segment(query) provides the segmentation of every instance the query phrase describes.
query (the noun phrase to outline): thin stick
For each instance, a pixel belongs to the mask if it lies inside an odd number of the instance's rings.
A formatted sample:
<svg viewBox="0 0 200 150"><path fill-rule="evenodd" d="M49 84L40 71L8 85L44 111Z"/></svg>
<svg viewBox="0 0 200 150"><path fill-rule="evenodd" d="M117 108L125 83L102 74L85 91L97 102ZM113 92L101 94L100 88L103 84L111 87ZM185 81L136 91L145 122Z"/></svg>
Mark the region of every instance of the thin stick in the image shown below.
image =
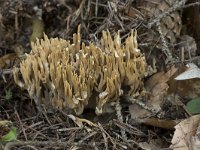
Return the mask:
<svg viewBox="0 0 200 150"><path fill-rule="evenodd" d="M88 144L89 145L76 143L71 144L67 142L53 141L13 141L15 142L10 142L5 145L4 150L10 150L12 147L17 146L23 146L27 145L26 146L30 145L37 146L47 146L53 148L55 145L55 147L58 146L61 148L62 146L62 148L66 148L72 146L72 145L81 146L79 147L84 146L89 148L94 148L93 146Z"/></svg>
<svg viewBox="0 0 200 150"><path fill-rule="evenodd" d="M195 3L191 3L184 6L183 8L186 8L196 6L200 5L200 2L193 2Z"/></svg>
<svg viewBox="0 0 200 150"><path fill-rule="evenodd" d="M172 55L171 51L170 51L165 38L161 29L160 22L157 23L157 24L159 35L160 33L160 36L162 44L162 50L167 57L168 60L172 61L173 58Z"/></svg>
<svg viewBox="0 0 200 150"><path fill-rule="evenodd" d="M116 107L115 107L117 114L118 120L123 123L123 117L121 113L121 109L122 109L118 98L116 102ZM127 140L127 136L125 130L121 128L121 134L123 139L126 140Z"/></svg>

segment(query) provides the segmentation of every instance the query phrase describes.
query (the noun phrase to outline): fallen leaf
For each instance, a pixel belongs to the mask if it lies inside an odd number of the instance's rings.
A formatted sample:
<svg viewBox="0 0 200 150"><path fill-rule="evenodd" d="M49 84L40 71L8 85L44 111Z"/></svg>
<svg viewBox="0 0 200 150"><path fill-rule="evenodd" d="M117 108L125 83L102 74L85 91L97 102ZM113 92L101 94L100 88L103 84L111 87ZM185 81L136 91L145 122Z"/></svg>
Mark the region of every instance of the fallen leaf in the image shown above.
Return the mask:
<svg viewBox="0 0 200 150"><path fill-rule="evenodd" d="M189 113L193 114L197 114L200 113L200 97L193 99L186 104L186 107Z"/></svg>
<svg viewBox="0 0 200 150"><path fill-rule="evenodd" d="M185 80L189 79L200 78L200 70L194 63L190 63L188 64L187 65L188 69L187 70L176 77L175 80Z"/></svg>
<svg viewBox="0 0 200 150"><path fill-rule="evenodd" d="M165 73L164 71L160 72L157 73L150 77L145 83L145 89L150 92L153 96L155 96L161 93L166 91L168 88L169 87L167 83L177 70L178 69L173 66L172 66L170 70Z"/></svg>
<svg viewBox="0 0 200 150"><path fill-rule="evenodd" d="M196 77L199 75L197 75L199 68L196 67L196 65L190 63L189 66L190 66L189 69L184 65L180 66L176 72L171 78L168 82L169 86L168 92L169 94L174 93L175 93L181 97L185 99L193 99L197 97L200 97L200 79ZM177 80L173 79L176 77Z"/></svg>
<svg viewBox="0 0 200 150"><path fill-rule="evenodd" d="M8 142L13 141L17 139L17 128L16 127L12 127L11 129L6 135L2 136L1 141L6 142Z"/></svg>
<svg viewBox="0 0 200 150"><path fill-rule="evenodd" d="M138 105L136 104L131 105L129 107L129 111L131 115L131 118L137 121L138 122L140 122L140 119L146 118L151 116L151 113L148 111L142 108Z"/></svg>
<svg viewBox="0 0 200 150"><path fill-rule="evenodd" d="M42 38L43 36L44 28L44 24L43 20L38 18L39 17L34 16L33 18L32 16L32 24L33 22L32 29L33 31L31 36L30 39L31 42L35 42L37 38Z"/></svg>
<svg viewBox="0 0 200 150"><path fill-rule="evenodd" d="M181 121L173 120L166 120L153 117L152 116L151 112L147 111L148 110L143 109L139 106L135 104L134 104L130 106L129 107L129 111L131 115L131 118L135 121L139 123L143 123L144 124L153 126L162 128L166 129L170 129L170 130L174 129L174 126Z"/></svg>
<svg viewBox="0 0 200 150"><path fill-rule="evenodd" d="M145 102L144 103L145 106L149 108L148 109L147 111L144 107L139 106L138 104L134 104L129 106L129 111L131 115L131 118L138 122L143 123L152 124L150 125L166 128L173 128L176 123L175 124L174 121L169 120L171 121L163 121L150 119L151 116L153 111L149 111L149 109L154 110L156 110L156 112L161 112L161 106L163 102L163 97L166 97L167 91L169 86L168 86L167 82L173 75L177 70L178 69L173 66L167 72L161 71L163 72L159 72L151 76L145 83L145 88L149 94L148 100ZM172 121L170 122L174 122L170 124L172 125L169 125L168 122ZM160 126L160 122L165 122L161 125Z"/></svg>
<svg viewBox="0 0 200 150"><path fill-rule="evenodd" d="M139 147L143 149L144 150L158 150L164 148L168 147L167 146L165 142L163 140L159 139L149 139L148 142L139 142Z"/></svg>
<svg viewBox="0 0 200 150"><path fill-rule="evenodd" d="M172 143L170 147L171 148L174 150L195 150L199 149L200 145L199 135L198 134L197 135L200 121L200 115L197 115L193 116L180 122L179 124L175 126L175 130L171 143Z"/></svg>
<svg viewBox="0 0 200 150"><path fill-rule="evenodd" d="M145 125L150 125L155 127L159 127L161 128L173 130L174 128L177 124L178 123L181 121L177 120L169 120L161 119L153 117L149 118L143 119L142 118L141 123L147 124Z"/></svg>
<svg viewBox="0 0 200 150"><path fill-rule="evenodd" d="M18 56L14 53L10 54L8 54L4 56L0 57L0 69L3 69L8 68L17 57Z"/></svg>

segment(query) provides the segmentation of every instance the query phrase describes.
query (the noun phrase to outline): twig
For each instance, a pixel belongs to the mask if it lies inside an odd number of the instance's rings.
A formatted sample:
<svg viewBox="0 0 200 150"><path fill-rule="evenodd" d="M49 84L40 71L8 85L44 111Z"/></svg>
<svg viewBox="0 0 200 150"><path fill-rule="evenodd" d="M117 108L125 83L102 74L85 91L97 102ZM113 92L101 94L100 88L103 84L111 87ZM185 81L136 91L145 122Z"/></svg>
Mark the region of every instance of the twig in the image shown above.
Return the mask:
<svg viewBox="0 0 200 150"><path fill-rule="evenodd" d="M13 69L3 69L1 70L0 68L0 75L12 74Z"/></svg>
<svg viewBox="0 0 200 150"><path fill-rule="evenodd" d="M95 17L99 16L98 15L98 0L96 0L95 9Z"/></svg>
<svg viewBox="0 0 200 150"><path fill-rule="evenodd" d="M195 56L197 57L193 57L187 60L181 61L177 60L173 62L169 63L169 65L172 64L185 63L195 61L200 60L200 56Z"/></svg>
<svg viewBox="0 0 200 150"><path fill-rule="evenodd" d="M79 147L84 146L86 149L86 147L89 148L94 148L92 147L94 146L90 145L75 143L71 144L67 142L53 141L13 141L15 142L10 142L5 145L4 150L10 150L12 147L17 146L23 146L27 145L25 146L30 145L37 146L50 147L52 148L58 146L61 148L65 148L69 147L68 148L73 145L77 146L81 146Z"/></svg>
<svg viewBox="0 0 200 150"><path fill-rule="evenodd" d="M5 69L1 70L0 68L0 77L2 77L2 78L6 84L7 82L5 76L7 74L11 74L12 73L12 69Z"/></svg>
<svg viewBox="0 0 200 150"><path fill-rule="evenodd" d="M14 108L15 112L16 115L19 122L20 128L21 128L24 135L25 140L28 140L27 137L23 124L17 111L16 108Z"/></svg>
<svg viewBox="0 0 200 150"><path fill-rule="evenodd" d="M159 22L160 22L161 19L167 16L171 13L183 7L183 6L186 2L188 0L183 0L175 2L173 6L171 7L166 11L165 11L159 15L151 21L148 23L147 27L150 28L155 24Z"/></svg>
<svg viewBox="0 0 200 150"><path fill-rule="evenodd" d="M147 137L147 135L143 132L138 129L137 128L125 123L123 123L115 119L114 120L114 124L120 128L124 128L122 129L127 130L125 131L131 134L143 137Z"/></svg>
<svg viewBox="0 0 200 150"><path fill-rule="evenodd" d="M116 107L115 108L117 113L117 117L119 121L123 123L123 117L121 113L121 109L122 109L118 98L116 101ZM127 141L127 136L125 131L122 127L121 130L122 139L123 137L125 141L126 139Z"/></svg>
<svg viewBox="0 0 200 150"><path fill-rule="evenodd" d="M122 139L127 145L126 145L123 143L118 143L118 144L121 148L122 149L128 149L128 145L130 148L130 146L131 145L127 144L127 140L126 140L122 137L121 136L121 135L114 131L113 130L113 134L118 138Z"/></svg>
<svg viewBox="0 0 200 150"><path fill-rule="evenodd" d="M171 51L170 51L165 38L161 29L160 22L158 22L157 24L159 35L160 33L160 36L162 44L162 50L167 57L167 61L168 60L172 61L173 58L172 55Z"/></svg>
<svg viewBox="0 0 200 150"><path fill-rule="evenodd" d="M98 133L95 131L91 133L90 133L83 138L79 141L77 142L80 144L81 144L86 140L89 138L90 138Z"/></svg>
<svg viewBox="0 0 200 150"><path fill-rule="evenodd" d="M198 5L196 6L200 5L200 2L196 2L188 4L183 7L184 8L192 7Z"/></svg>
<svg viewBox="0 0 200 150"><path fill-rule="evenodd" d="M0 77L2 77L2 78L6 84L7 82L5 76L7 74L12 74L12 69L2 69L4 70L0 69Z"/></svg>
<svg viewBox="0 0 200 150"><path fill-rule="evenodd" d="M103 128L99 122L98 125L102 133L104 140L105 150L108 150L108 140L106 135L103 129Z"/></svg>
<svg viewBox="0 0 200 150"><path fill-rule="evenodd" d="M152 114L158 114L160 111L160 109L156 109L152 107L148 106L144 103L143 103L141 99L134 99L133 97L127 96L125 97L124 97L127 101L133 103L131 104L136 104L140 106L146 110L150 111Z"/></svg>
<svg viewBox="0 0 200 150"><path fill-rule="evenodd" d="M98 123L98 125L101 131L105 133L110 140L110 141L113 145L115 149L117 147L115 146L119 144L117 143L115 143L115 142L112 137L111 137L109 133L106 132L100 123Z"/></svg>

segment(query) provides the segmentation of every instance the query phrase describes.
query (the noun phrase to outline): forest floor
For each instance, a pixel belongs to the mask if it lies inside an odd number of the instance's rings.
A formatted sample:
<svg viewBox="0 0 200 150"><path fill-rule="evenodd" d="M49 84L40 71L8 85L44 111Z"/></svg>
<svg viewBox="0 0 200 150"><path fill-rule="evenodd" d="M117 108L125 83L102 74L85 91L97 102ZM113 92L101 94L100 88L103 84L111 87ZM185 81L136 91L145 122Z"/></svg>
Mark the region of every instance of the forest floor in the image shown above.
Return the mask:
<svg viewBox="0 0 200 150"><path fill-rule="evenodd" d="M193 0L189 1L185 0L175 1L177 0L156 0L153 2L142 0L100 0L76 0L72 1L68 0L54 0L50 1L40 0L33 1L19 0L10 0L6 1L0 1L0 149L68 149L81 149L85 150L100 149L150 149L154 150L159 149L175 149L181 146L185 149L192 149L191 145L199 146L199 140L188 140L195 139L199 134L198 130L200 121L199 110L200 92L199 89L200 82L199 78L200 52L200 2ZM144 87L149 95L136 97L134 102L130 103L120 101L120 110L123 120L120 120L116 111L97 116L94 110L86 108L80 116L69 114L63 110L58 110L54 112L48 112L44 106L42 112L38 112L36 105L29 95L27 90L23 89L16 85L13 76L12 71L14 67L20 67L20 62L26 57L25 53L31 53L31 42L35 42L37 38L43 38L44 33L50 38L58 37L63 39L73 41L73 33L76 33L79 25L81 25L81 40L87 44L92 42L97 46L101 44L102 31L109 31L112 37L119 31L121 36L122 44L131 33L132 29L137 30L137 37L138 47L145 56L147 63L153 71L143 81ZM193 70L186 68L188 63L193 64ZM150 111L159 108L159 112ZM174 80L177 75L179 79ZM186 126L187 122L191 125ZM194 105L199 107L196 109ZM186 73L179 76L182 73Z"/></svg>

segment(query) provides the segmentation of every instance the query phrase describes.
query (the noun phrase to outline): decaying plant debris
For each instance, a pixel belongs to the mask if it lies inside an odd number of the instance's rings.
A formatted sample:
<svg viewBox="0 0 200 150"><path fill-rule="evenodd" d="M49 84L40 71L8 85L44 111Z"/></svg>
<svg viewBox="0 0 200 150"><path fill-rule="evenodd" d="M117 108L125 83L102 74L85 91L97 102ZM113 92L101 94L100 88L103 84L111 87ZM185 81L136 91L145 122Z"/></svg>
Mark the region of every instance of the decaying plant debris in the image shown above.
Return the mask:
<svg viewBox="0 0 200 150"><path fill-rule="evenodd" d="M25 60L20 63L20 70L23 80L21 83L17 67L14 71L14 77L15 81L19 86L24 88L28 91L31 98L34 99L37 105L43 104L47 107L51 106L58 109L69 108L75 110L76 114L80 115L88 104L89 103L95 103L96 100L96 114L101 114L103 108L106 104L117 100L122 95L136 96L140 92L143 86L143 82L142 80L147 74L147 66L144 55L139 51L136 39L136 31L131 33L129 37L125 39L125 44L121 44L121 39L118 32L113 40L109 32L103 31L100 48L91 43L88 46L81 42L80 28L79 26L78 33L73 35L73 42L72 42L57 38L49 39L45 36L44 40L38 40L36 44L32 43L32 50Z"/></svg>
<svg viewBox="0 0 200 150"><path fill-rule="evenodd" d="M166 38L167 42L171 44L175 44L176 42L176 38L181 35L180 34L182 24L181 17L181 13L177 11L170 13L169 15L164 18L162 18L160 23L161 29L163 32L164 37ZM155 17L160 14L164 11L168 9L175 3L176 3L176 0L154 0L150 1L146 0L137 0L137 6L144 16L147 16L144 18L150 19ZM156 46L160 47L159 46L159 40L158 38L160 37L158 32L156 27L155 29L148 32L147 33L146 37L144 37L144 40L149 42L153 42L153 41L158 43Z"/></svg>
<svg viewBox="0 0 200 150"><path fill-rule="evenodd" d="M177 125L180 121L192 115L187 109L186 104L189 100L188 95L194 97L198 92L199 79L194 79L177 85L174 78L187 68L184 63L191 62L197 65L196 71L190 70L194 75L199 77L199 55L200 51L199 34L199 8L200 2L196 0L79 0L72 1L68 0L38 0L34 1L18 0L0 1L0 107L0 148L9 149L109 149L160 149L169 147L171 143L178 142L184 143L185 147L198 144L198 132L194 133ZM2 137L14 127L17 131L17 141L1 144ZM147 65L151 65L155 74L150 77L143 77L150 72L146 70ZM198 129L199 123L191 124L189 122L200 122L192 117L186 123ZM116 112L103 114L107 106L115 107ZM32 99L42 108L39 114ZM15 84L12 72L15 66L15 80L23 89ZM80 32L75 34L79 24L81 24L81 39ZM35 43L36 38L43 38L31 46L31 41ZM131 33L132 29L137 29L137 38L135 32ZM144 81L146 93L142 92ZM171 148L176 148L178 144L172 144ZM50 107L59 111L49 111ZM176 133L172 131L177 124ZM174 133L175 140L171 140ZM186 140L193 138L192 142ZM179 140L184 137L188 139ZM186 76L191 78L191 74ZM4 123L9 121L9 125ZM136 63L140 65L131 65ZM176 135L185 135L181 137Z"/></svg>

